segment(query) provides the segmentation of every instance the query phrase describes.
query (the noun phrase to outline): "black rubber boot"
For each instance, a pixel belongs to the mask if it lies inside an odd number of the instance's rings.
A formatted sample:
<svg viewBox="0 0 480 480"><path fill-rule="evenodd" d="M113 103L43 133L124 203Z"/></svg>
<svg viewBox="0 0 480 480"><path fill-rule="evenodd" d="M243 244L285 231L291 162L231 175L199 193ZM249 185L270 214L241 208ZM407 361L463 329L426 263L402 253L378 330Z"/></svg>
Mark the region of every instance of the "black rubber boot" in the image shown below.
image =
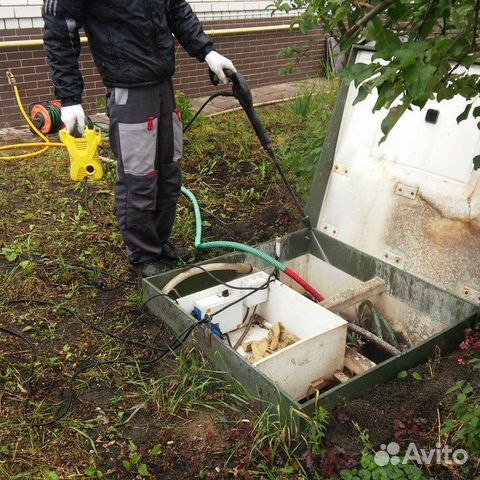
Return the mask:
<svg viewBox="0 0 480 480"><path fill-rule="evenodd" d="M185 262L191 258L191 253L187 251L183 250L177 250L175 246L171 242L167 241L162 244L162 250L161 254L162 258L169 261L176 262L182 261Z"/></svg>
<svg viewBox="0 0 480 480"><path fill-rule="evenodd" d="M129 263L129 268L143 278L151 277L165 272L170 269L166 264L161 261L147 261L140 263Z"/></svg>

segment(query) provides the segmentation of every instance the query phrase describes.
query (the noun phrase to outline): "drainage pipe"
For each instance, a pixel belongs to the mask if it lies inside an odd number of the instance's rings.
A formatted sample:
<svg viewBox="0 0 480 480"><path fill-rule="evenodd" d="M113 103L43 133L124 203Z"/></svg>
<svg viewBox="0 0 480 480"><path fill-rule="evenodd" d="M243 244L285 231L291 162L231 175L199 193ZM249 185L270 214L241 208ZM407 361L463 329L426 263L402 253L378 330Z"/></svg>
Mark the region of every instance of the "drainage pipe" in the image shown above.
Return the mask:
<svg viewBox="0 0 480 480"><path fill-rule="evenodd" d="M162 290L162 293L169 294L178 285L189 278L202 273L217 271L234 271L241 274L248 274L252 272L254 268L250 265L245 263L214 263L210 264L201 265L201 268L195 267L189 269L181 273L168 282Z"/></svg>
<svg viewBox="0 0 480 480"><path fill-rule="evenodd" d="M385 351L393 356L399 355L401 352L396 348L374 334L363 328L353 323L349 323L348 328L352 331L356 333L377 345Z"/></svg>

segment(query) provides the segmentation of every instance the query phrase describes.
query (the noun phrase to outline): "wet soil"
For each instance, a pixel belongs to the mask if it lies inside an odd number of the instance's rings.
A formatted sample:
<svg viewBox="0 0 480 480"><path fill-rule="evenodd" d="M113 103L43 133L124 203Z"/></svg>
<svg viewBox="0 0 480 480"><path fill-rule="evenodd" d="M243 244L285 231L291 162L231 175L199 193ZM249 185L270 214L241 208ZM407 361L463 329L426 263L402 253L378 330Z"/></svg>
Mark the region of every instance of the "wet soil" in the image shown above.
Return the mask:
<svg viewBox="0 0 480 480"><path fill-rule="evenodd" d="M448 407L451 402L451 397L447 396L447 390L459 380L465 380L480 388L480 370L475 370L467 365L459 365L457 361L458 351L441 358L436 366L431 363L424 364L409 372L408 377L401 379L397 378L385 384L378 386L360 398L350 401L343 405L336 408L332 414L327 437L327 443L331 445L339 445L352 455L361 454L362 444L352 422L356 422L363 429L368 430L371 443L376 447L382 444L387 444L394 439L396 420L404 421L409 418L420 419L423 426L422 432L434 434L430 436L425 436L425 442L435 442L435 430L439 414L442 419L446 416ZM421 375L421 380L417 380L411 375L414 371ZM411 438L418 441L418 438Z"/></svg>

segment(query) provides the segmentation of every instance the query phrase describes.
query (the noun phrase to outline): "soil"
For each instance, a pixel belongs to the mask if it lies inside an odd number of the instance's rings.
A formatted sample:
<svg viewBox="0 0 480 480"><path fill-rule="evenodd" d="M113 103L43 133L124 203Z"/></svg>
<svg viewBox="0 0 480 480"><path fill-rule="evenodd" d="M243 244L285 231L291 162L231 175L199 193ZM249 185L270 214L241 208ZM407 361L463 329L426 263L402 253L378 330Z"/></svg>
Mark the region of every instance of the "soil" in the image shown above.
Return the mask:
<svg viewBox="0 0 480 480"><path fill-rule="evenodd" d="M448 389L458 381L465 380L480 388L480 370L474 370L469 366L457 364L458 351L440 358L432 377L429 363L421 365L413 370L421 374L422 380L413 379L411 370L405 379L395 379L385 384L378 386L360 398L350 401L333 411L326 440L328 445L339 445L352 455L361 454L362 444L352 422L355 422L363 429L368 430L370 440L374 447L394 441L394 420L403 420L411 416L421 420L425 425L425 430L429 432L428 441L435 443L435 430L438 417L445 418L448 406L451 400L446 394Z"/></svg>

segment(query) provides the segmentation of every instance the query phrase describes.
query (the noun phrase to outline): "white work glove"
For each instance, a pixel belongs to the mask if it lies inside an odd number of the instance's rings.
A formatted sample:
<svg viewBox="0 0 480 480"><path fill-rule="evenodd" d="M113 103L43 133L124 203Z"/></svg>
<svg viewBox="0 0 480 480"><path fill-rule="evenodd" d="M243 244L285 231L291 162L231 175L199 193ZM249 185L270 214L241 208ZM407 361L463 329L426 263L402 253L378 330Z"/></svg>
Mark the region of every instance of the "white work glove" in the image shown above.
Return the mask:
<svg viewBox="0 0 480 480"><path fill-rule="evenodd" d="M85 128L85 113L81 104L66 106L61 108L61 119L64 124L68 134L75 135L83 135Z"/></svg>
<svg viewBox="0 0 480 480"><path fill-rule="evenodd" d="M227 69L231 70L236 73L236 69L231 61L227 58L221 55L217 51L211 50L205 57L205 61L209 67L212 72L217 76L220 81L224 84L228 83L228 80L223 70Z"/></svg>

